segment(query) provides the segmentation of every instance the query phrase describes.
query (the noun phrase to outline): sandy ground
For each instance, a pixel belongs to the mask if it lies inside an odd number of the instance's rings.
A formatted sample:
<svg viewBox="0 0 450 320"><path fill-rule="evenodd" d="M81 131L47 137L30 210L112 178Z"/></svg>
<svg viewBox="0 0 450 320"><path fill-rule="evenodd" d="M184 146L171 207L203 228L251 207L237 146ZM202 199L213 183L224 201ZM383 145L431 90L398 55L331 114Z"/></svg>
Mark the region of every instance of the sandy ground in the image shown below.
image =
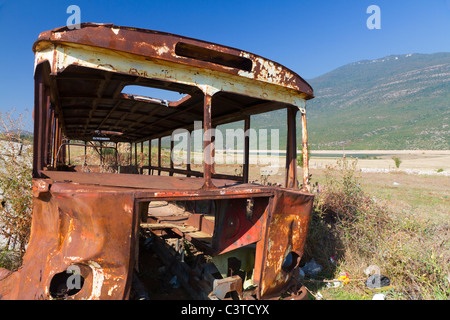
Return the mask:
<svg viewBox="0 0 450 320"><path fill-rule="evenodd" d="M431 150L404 150L400 151L384 150L362 151L354 151L350 150L345 153L354 158L358 157L358 167L366 172L388 172L394 170L407 173L428 174L450 175L450 150L439 151ZM327 165L336 163L336 159L321 156L324 154L330 154L334 153L337 157L342 156L342 152L334 152L324 151L322 152L314 152L311 157L310 164L311 168L323 168ZM398 157L401 161L399 168L396 168L393 156ZM444 170L440 173L436 172L441 169Z"/></svg>
<svg viewBox="0 0 450 320"><path fill-rule="evenodd" d="M433 150L345 150L346 159L354 159L358 158L358 167L364 171L369 172L387 172L391 170L403 171L407 173L430 174L436 174L440 168L440 175L449 175L450 171L450 150L439 151ZM335 165L337 159L342 157L343 151L312 151L310 157L310 167L319 169L324 168L328 165ZM250 155L250 164L257 165L261 167L285 167L285 156L264 156ZM241 164L243 159L242 155L234 156L235 162L226 161L233 158L217 154L217 163L234 164ZM202 154L197 154L192 157L192 160L199 164L201 163ZM397 157L402 161L398 170L392 157Z"/></svg>
<svg viewBox="0 0 450 320"><path fill-rule="evenodd" d="M363 151L347 150L345 153L347 159L354 159L358 158L357 167L364 172L386 172L397 171L414 174L428 174L450 176L450 150L439 151L421 150L403 150L399 151L387 150L377 150ZM311 169L322 169L329 165L335 165L337 160L343 156L342 151L312 151L309 164ZM284 167L286 158L270 156L263 157L251 156L250 163L257 161L264 166L264 164L268 164L273 167ZM396 168L394 160L391 158L395 156L401 160L400 168Z"/></svg>
<svg viewBox="0 0 450 320"><path fill-rule="evenodd" d="M450 150L437 151L435 150L345 150L345 157L350 160L357 159L357 168L366 173L390 173L394 172L401 173L425 175L434 175L450 177ZM283 175L286 162L285 156L263 155L258 155L250 154L250 166L259 168L259 172L255 176L264 175ZM310 157L309 165L311 170L318 169L324 169L328 166L334 166L343 155L343 151L312 151ZM242 166L243 160L242 153L234 156L220 154L216 154L216 172L220 173L235 174L238 169ZM196 170L201 170L202 156L199 152L191 157L192 163L197 166ZM401 160L399 168L396 168L395 162L392 158L395 156ZM185 162L186 156L182 154L178 158L180 162ZM176 164L175 166L181 168L185 167Z"/></svg>

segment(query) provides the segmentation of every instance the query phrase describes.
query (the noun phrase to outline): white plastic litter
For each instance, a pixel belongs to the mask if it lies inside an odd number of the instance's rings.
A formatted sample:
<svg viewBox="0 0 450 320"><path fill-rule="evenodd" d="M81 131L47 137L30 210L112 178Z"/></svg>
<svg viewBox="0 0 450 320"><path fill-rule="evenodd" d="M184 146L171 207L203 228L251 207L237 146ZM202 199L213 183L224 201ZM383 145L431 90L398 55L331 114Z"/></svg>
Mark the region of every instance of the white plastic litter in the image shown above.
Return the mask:
<svg viewBox="0 0 450 320"><path fill-rule="evenodd" d="M375 294L372 299L373 300L385 300L385 295L383 294L377 293L379 294Z"/></svg>

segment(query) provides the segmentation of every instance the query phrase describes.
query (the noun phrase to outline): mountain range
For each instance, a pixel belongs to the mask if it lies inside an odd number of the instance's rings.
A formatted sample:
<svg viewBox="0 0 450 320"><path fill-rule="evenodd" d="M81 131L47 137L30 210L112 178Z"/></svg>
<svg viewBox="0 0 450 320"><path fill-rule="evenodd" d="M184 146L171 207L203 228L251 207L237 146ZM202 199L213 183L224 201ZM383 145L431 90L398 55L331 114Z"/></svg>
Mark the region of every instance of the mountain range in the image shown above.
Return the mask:
<svg viewBox="0 0 450 320"><path fill-rule="evenodd" d="M443 150L450 150L450 53L418 54L409 54L393 55L373 60L363 60L345 65L318 77L307 80L314 90L315 98L307 102L308 137L310 148L318 150L347 149L369 150L373 149L404 150L424 149ZM286 112L282 110L253 117L252 126L256 128L276 128L278 123L285 123ZM285 147L286 128L280 127L280 149Z"/></svg>

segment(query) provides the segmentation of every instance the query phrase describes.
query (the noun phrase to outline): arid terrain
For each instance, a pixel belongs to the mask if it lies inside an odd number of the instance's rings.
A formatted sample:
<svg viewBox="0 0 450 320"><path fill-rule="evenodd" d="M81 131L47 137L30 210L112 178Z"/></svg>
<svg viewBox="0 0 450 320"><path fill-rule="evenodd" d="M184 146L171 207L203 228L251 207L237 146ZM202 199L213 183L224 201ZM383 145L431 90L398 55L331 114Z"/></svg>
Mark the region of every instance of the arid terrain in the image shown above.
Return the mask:
<svg viewBox="0 0 450 320"><path fill-rule="evenodd" d="M407 210L422 219L430 219L436 222L447 222L450 209L450 151L408 150L397 151L387 150L378 150L364 151L346 150L345 155L350 162L357 161L356 166L360 171L362 188L380 201L385 203L395 212L401 213ZM284 184L284 175L285 157L268 157L259 161L270 164L262 166L254 164L250 166L250 180L259 183L275 183ZM310 159L310 170L312 183L324 184L326 168L337 164L338 159L342 159L342 151L312 151ZM216 165L216 172L233 174L241 169L239 165ZM393 159L394 155L402 161L397 169ZM298 175L301 182L302 168L298 167ZM251 164L256 162L256 156L251 156Z"/></svg>
<svg viewBox="0 0 450 320"><path fill-rule="evenodd" d="M347 150L345 153L347 157L358 158L358 167L367 172L387 172L392 170L409 173L426 174L434 174L442 168L441 175L450 175L450 150L441 151L435 150L373 150L367 151ZM322 168L336 160L329 155L342 156L343 151L313 151L310 163L311 168ZM396 168L395 163L391 157L397 156L401 161L399 168Z"/></svg>

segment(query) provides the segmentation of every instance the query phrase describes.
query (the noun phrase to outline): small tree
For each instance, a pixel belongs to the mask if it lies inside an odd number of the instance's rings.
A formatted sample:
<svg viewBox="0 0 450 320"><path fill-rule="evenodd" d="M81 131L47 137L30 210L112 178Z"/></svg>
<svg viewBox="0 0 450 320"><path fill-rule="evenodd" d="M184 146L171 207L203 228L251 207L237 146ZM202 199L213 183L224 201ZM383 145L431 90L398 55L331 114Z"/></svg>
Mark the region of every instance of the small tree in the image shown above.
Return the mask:
<svg viewBox="0 0 450 320"><path fill-rule="evenodd" d="M399 168L402 161L401 161L399 157L395 156L391 158L394 160L396 168Z"/></svg>

